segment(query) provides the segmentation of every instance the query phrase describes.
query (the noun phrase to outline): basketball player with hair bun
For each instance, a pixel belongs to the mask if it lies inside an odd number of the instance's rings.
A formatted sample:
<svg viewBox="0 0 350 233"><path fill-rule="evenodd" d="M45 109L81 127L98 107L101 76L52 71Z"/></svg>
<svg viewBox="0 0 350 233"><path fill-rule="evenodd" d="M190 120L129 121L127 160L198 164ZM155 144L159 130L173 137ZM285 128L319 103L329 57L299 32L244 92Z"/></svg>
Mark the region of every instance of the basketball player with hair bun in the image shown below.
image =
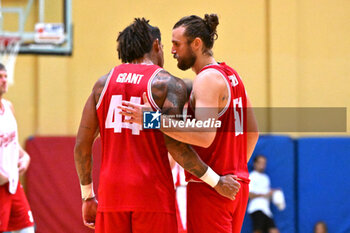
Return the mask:
<svg viewBox="0 0 350 233"><path fill-rule="evenodd" d="M219 232L240 233L246 209L249 193L249 174L247 168L247 164L256 144L258 137L257 124L241 78L236 71L224 63L219 63L214 59L212 50L215 40L219 37L216 30L219 20L216 14L206 14L204 19L194 15L182 18L173 26L172 41L172 53L178 62L178 67L183 70L191 68L196 73L189 101L189 115L198 120L206 120L210 118L221 121L221 128L209 132L193 131L188 133L181 130L172 130L165 133L177 140L193 145L195 150L206 163L221 175L230 174L236 175L241 185L235 200L231 200L218 195L206 184L190 174L186 173L188 184L187 190L188 194L188 233L206 232L210 233Z"/></svg>

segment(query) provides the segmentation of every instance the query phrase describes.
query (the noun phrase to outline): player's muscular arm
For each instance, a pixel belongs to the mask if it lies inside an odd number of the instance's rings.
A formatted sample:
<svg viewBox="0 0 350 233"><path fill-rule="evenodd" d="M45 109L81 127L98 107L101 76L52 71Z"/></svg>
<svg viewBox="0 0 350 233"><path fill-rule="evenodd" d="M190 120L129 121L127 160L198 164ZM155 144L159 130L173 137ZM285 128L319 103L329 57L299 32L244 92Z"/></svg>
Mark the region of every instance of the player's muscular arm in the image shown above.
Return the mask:
<svg viewBox="0 0 350 233"><path fill-rule="evenodd" d="M152 95L157 105L161 107L163 113L174 115L181 114L184 105L187 99L186 86L182 80L172 76L168 73L164 71L159 73L152 85ZM191 146L175 140L164 134L167 149L174 159L177 162L186 170L200 179L207 172L208 166L203 162L192 148ZM220 177L219 181L214 188L217 192L226 197L233 199L239 189L239 183L234 180L234 176L229 175Z"/></svg>
<svg viewBox="0 0 350 233"><path fill-rule="evenodd" d="M226 84L220 74L216 71L210 71L208 70L198 75L195 80L193 84L193 93L195 113L195 119L204 121L209 119L213 119L217 120L220 109L221 102L224 102L225 106L228 99L227 90ZM214 140L216 133L216 127L201 133L197 132L195 134L189 135L192 138L190 140L194 141L197 145L204 147L209 147Z"/></svg>
<svg viewBox="0 0 350 233"><path fill-rule="evenodd" d="M94 141L98 134L98 122L96 110L96 105L101 94L105 83L108 76L104 76L97 81L90 96L89 96L84 108L76 140L74 151L74 155L75 163L80 182L82 185L86 185L92 182L91 174L92 168L92 146Z"/></svg>
<svg viewBox="0 0 350 233"><path fill-rule="evenodd" d="M78 174L81 186L83 202L82 207L82 213L84 225L88 227L93 228L95 223L97 207L97 202L94 196L92 184L92 175L91 177L92 169L92 146L95 139L97 135L98 129L98 125L96 112L95 108L96 104L94 96L95 94L93 90L93 93L89 96L84 108L78 132L75 145L74 152L74 156L76 169Z"/></svg>
<svg viewBox="0 0 350 233"><path fill-rule="evenodd" d="M261 194L257 194L255 193L249 192L249 198L252 199L260 197L264 197L265 196Z"/></svg>
<svg viewBox="0 0 350 233"><path fill-rule="evenodd" d="M251 192L249 192L249 198L252 199L260 197L262 197L270 199L272 197L273 191L272 189L271 191L265 194L259 194Z"/></svg>
<svg viewBox="0 0 350 233"><path fill-rule="evenodd" d="M183 106L186 102L187 98L186 88L185 84L182 80L172 76L166 71L160 71L152 83L152 96L158 106L161 106L162 113L168 115L177 115L182 113ZM165 142L168 150L176 162L177 162L186 170L196 176L200 177L204 175L208 167L198 156L194 150L188 145L181 142L175 140L165 135Z"/></svg>
<svg viewBox="0 0 350 233"><path fill-rule="evenodd" d="M83 204L82 205L82 212L84 224L85 225L90 228L95 228L95 223L97 208L97 202L94 196L92 188L92 175L91 177L92 169L92 146L94 141L97 136L99 131L98 126L98 120L96 110L96 105L102 92L105 83L107 79L107 76L104 76L98 80L95 85L92 92L88 98L85 105L82 116L77 136L74 151L74 156L76 168L79 178L82 189Z"/></svg>
<svg viewBox="0 0 350 233"><path fill-rule="evenodd" d="M175 140L165 135L164 135L167 148L169 152L176 162L178 163L187 171L199 178L203 176L209 167L201 160L193 149L188 145Z"/></svg>
<svg viewBox="0 0 350 233"><path fill-rule="evenodd" d="M198 76L195 80L193 84L193 93L195 100L195 111L196 119L199 120L205 121L209 119L217 120L219 111L220 97L225 90L226 85L220 76L215 72L205 72L205 74ZM177 140L188 144L200 146L206 148L210 146L214 139L216 134L216 128L190 128L172 127L167 128L161 128L162 132L171 137ZM173 115L167 111L162 109L162 120L169 121L169 120L174 121L173 117L171 119L166 115ZM170 126L172 124L166 124ZM185 96L184 94L181 96Z"/></svg>

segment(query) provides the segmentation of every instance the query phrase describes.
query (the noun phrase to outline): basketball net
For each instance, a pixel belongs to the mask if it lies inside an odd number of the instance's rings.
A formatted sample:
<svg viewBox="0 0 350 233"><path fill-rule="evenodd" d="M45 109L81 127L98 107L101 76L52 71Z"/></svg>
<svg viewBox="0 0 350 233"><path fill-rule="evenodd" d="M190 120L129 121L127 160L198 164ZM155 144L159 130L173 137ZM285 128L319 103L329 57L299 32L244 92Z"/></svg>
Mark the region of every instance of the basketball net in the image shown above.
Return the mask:
<svg viewBox="0 0 350 233"><path fill-rule="evenodd" d="M4 65L5 65L7 72L7 76L8 82L10 85L14 84L14 76L15 64L16 60L19 50L21 41L20 37L10 36L6 36L0 35L0 62Z"/></svg>

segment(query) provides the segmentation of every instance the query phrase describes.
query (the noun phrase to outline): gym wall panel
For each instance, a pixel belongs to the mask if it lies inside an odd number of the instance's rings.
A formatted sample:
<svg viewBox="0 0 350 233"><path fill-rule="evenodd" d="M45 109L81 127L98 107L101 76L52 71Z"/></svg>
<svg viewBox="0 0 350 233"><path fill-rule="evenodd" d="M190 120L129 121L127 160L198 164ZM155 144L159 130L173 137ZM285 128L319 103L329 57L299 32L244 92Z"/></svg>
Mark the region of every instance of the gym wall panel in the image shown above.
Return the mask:
<svg viewBox="0 0 350 233"><path fill-rule="evenodd" d="M332 233L346 233L350 232L350 198L349 200L350 190L349 174L350 166L350 138L300 138L297 143L298 163L298 218L299 226L298 224L299 233L309 233L313 232L313 226L318 221L325 221L328 226L328 231Z"/></svg>
<svg viewBox="0 0 350 233"><path fill-rule="evenodd" d="M73 151L75 143L75 137L34 137L26 141L26 149L31 157L31 164L26 174L27 182L27 195L33 214L37 233L73 233L78 232L85 233L94 232L83 225L81 210L82 204L79 181L75 168ZM101 162L100 153L101 155L101 147L100 140L96 140L93 150L94 159L93 170L94 189L97 194L98 184L99 170Z"/></svg>
<svg viewBox="0 0 350 233"><path fill-rule="evenodd" d="M282 136L260 136L258 143L254 151L253 155L248 164L249 171L253 171L253 160L255 156L260 154L265 156L267 160L266 174L270 177L271 183L271 188L280 188L284 192L286 203L286 210L280 211L271 203L271 208L275 222L280 231L284 233L296 233L295 218L296 214L295 185L295 149L294 142L290 137ZM250 215L246 214L242 231L242 233L253 233Z"/></svg>
<svg viewBox="0 0 350 233"><path fill-rule="evenodd" d="M346 0L297 0L298 9L297 13L298 17L298 71L297 75L298 81L298 106L303 107L350 107L349 98L350 100L350 78L350 43L347 42L350 40L350 1ZM349 135L350 123L346 127ZM350 119L349 113L346 119Z"/></svg>
<svg viewBox="0 0 350 233"><path fill-rule="evenodd" d="M297 37L298 33L297 16L298 9L296 1L290 1L270 0L269 3L268 13L269 17L268 26L269 40L268 53L270 58L268 62L269 68L268 78L269 82L269 103L271 107L294 107L298 106L298 96L294 94L298 92L297 59L297 54L298 48ZM273 130L274 120L272 115L271 124Z"/></svg>
<svg viewBox="0 0 350 233"><path fill-rule="evenodd" d="M37 129L38 104L37 71L36 64L37 66L37 59L35 56L29 55L25 57L18 57L16 65L17 68L15 72L15 83L13 86L9 86L8 93L4 95L4 98L10 100L14 106L15 112L15 116L17 121L19 137L20 144L23 145L27 137L36 133Z"/></svg>

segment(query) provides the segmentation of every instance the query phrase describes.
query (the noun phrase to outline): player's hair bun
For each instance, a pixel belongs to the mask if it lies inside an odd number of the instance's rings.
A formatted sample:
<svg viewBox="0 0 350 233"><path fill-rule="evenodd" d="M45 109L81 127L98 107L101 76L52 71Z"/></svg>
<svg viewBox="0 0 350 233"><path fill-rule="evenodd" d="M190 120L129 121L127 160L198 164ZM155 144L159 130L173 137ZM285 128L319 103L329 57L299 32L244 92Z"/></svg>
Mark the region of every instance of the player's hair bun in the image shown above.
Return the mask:
<svg viewBox="0 0 350 233"><path fill-rule="evenodd" d="M210 33L211 41L212 41L216 40L218 36L217 33L216 29L218 24L219 24L219 20L217 14L205 14L204 21L208 28Z"/></svg>

